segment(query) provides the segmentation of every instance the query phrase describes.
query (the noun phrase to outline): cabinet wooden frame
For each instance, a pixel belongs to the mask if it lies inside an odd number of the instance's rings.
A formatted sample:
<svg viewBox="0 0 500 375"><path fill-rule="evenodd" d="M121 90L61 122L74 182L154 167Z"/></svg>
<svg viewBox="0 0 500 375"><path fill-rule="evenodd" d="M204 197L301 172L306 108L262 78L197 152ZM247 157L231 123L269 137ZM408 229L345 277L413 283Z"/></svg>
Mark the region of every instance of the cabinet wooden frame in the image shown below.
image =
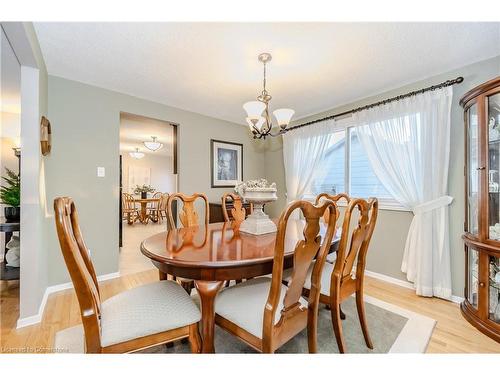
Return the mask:
<svg viewBox="0 0 500 375"><path fill-rule="evenodd" d="M500 323L494 321L489 317L490 297L489 293L490 289L489 267L490 257L500 258L500 240L489 239L489 214L490 210L488 174L490 170L489 155L488 97L500 93L500 76L496 78L482 84L469 91L461 98L460 103L464 110L464 121L465 127L464 131L465 161L464 169L465 185L465 210L464 233L462 237L464 242L465 266L465 277L464 300L461 304L462 315L479 330L500 343ZM470 127L469 118L469 111L475 104L477 109L478 133L477 145L478 149L478 220L478 233L472 233L469 218L469 175L470 171L469 150L470 145L469 132ZM478 254L478 277L477 308L469 300L470 271L472 266L469 262L468 252L476 250Z"/></svg>

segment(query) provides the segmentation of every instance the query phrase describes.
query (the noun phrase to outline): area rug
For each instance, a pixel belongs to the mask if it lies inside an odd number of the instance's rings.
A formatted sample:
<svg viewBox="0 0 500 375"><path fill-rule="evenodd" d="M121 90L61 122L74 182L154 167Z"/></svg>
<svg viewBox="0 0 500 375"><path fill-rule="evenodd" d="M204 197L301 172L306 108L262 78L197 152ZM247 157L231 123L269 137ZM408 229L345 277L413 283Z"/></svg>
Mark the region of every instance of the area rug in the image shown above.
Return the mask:
<svg viewBox="0 0 500 375"><path fill-rule="evenodd" d="M398 307L365 295L367 317L369 330L374 346L373 350L366 347L358 319L354 298L347 299L341 306L347 318L342 322L347 353L424 353L430 340L436 321L424 316ZM318 329L318 352L323 353L338 353L338 349L332 328L330 312L323 306L319 310ZM54 346L60 352L83 353L83 329L80 325L57 332ZM216 353L255 353L255 350L223 330L216 326L215 335L215 347ZM305 329L298 335L279 349L276 353L307 353L307 333ZM189 344L185 340L174 343L173 347L168 347L161 345L138 352L139 353L190 353Z"/></svg>

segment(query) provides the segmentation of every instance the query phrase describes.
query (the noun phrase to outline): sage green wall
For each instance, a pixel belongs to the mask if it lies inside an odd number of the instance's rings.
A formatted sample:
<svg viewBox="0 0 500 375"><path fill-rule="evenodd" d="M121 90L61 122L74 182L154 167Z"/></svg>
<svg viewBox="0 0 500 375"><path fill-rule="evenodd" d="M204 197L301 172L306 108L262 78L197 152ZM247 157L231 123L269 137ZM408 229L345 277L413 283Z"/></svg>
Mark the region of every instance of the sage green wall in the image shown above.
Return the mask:
<svg viewBox="0 0 500 375"><path fill-rule="evenodd" d="M451 113L451 147L449 173L449 195L455 199L450 207L450 238L453 294L457 296L463 296L464 284L464 253L461 238L464 220L464 178L463 174L464 158L464 135L463 112L458 102L462 95L475 86L500 75L500 56L479 62L435 76L389 91L376 95L302 119L296 123L305 122L341 112L420 88L429 86L459 76L464 76L464 83L454 86L453 99ZM382 210L379 214L377 226L373 236L371 249L368 254L367 269L402 280L406 280L406 275L402 273L400 269L407 232L413 215L409 212ZM276 182L280 193L278 202L268 208L271 215L276 215L285 206L285 180L281 140L272 140L268 142L265 158L266 162L266 178L270 181Z"/></svg>
<svg viewBox="0 0 500 375"><path fill-rule="evenodd" d="M261 145L250 138L246 127L104 89L49 75L49 117L51 121L53 146L51 154L45 158L46 192L50 207L55 196L72 196L78 207L83 232L99 276L118 271L119 133L120 111L172 122L180 124L178 134L179 162L179 190L185 193L206 192L210 201L218 201L223 193L232 189L210 188L210 138L240 143L244 144L244 179L263 177L264 151L259 149ZM53 211L51 206L50 215L46 222L46 232L49 239L49 265L50 269L49 286L69 281L68 275L61 256L54 226ZM96 177L96 166L106 167L106 176L101 178Z"/></svg>

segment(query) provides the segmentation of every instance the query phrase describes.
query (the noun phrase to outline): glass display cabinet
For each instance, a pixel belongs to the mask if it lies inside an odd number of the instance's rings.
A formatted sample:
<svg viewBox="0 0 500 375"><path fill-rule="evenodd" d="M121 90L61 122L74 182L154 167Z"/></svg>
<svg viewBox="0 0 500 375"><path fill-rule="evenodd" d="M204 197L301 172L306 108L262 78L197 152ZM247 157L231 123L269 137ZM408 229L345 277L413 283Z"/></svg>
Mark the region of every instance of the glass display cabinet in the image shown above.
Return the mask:
<svg viewBox="0 0 500 375"><path fill-rule="evenodd" d="M500 184L500 76L467 92L460 100L460 104L464 109L465 131L465 211L464 235L466 274L465 300L461 305L461 311L465 318L478 329L500 343Z"/></svg>

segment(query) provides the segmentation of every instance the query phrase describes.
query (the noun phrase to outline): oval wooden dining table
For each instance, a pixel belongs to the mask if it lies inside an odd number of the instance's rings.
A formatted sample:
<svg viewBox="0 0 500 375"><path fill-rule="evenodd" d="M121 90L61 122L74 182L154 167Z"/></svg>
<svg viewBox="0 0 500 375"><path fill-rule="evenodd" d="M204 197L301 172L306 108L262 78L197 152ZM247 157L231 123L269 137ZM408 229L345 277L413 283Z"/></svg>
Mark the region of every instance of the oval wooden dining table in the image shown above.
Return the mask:
<svg viewBox="0 0 500 375"><path fill-rule="evenodd" d="M214 353L214 323L215 317L214 304L217 294L226 281L246 279L271 274L272 272L276 233L260 235L253 235L239 232L238 225L233 222L226 222L176 229L159 233L148 238L141 243L141 252L153 262L160 272L160 279L167 279L167 275L194 280L195 287L200 297L202 317L202 353ZM302 233L305 222L301 220L294 220L290 219L288 225L286 234L285 269L293 267L293 254L297 241L303 238ZM335 251L340 237L335 236L330 251ZM323 239L326 232L326 227L322 222L320 232Z"/></svg>

